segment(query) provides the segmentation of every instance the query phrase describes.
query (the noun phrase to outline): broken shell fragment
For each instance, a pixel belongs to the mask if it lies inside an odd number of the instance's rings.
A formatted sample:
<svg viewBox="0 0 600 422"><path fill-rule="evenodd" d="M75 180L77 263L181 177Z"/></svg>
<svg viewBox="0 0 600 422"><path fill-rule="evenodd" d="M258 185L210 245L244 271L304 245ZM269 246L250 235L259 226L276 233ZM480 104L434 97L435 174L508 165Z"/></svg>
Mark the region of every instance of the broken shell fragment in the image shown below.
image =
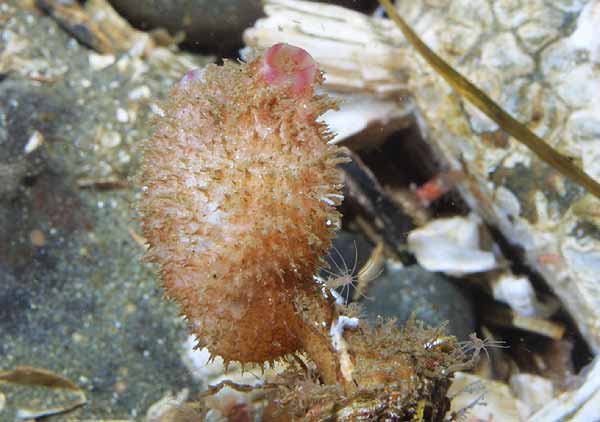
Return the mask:
<svg viewBox="0 0 600 422"><path fill-rule="evenodd" d="M524 276L516 276L510 272L504 272L492 282L493 297L497 300L507 304L518 314L528 317L536 316L540 310L541 306L536 297L535 292L528 278Z"/></svg>
<svg viewBox="0 0 600 422"><path fill-rule="evenodd" d="M480 250L479 231L480 220L474 213L467 217L454 217L434 220L426 225L412 231L408 236L408 248L415 256L420 265L430 271L438 271L457 276L472 273L488 271L496 267L496 258L492 252Z"/></svg>

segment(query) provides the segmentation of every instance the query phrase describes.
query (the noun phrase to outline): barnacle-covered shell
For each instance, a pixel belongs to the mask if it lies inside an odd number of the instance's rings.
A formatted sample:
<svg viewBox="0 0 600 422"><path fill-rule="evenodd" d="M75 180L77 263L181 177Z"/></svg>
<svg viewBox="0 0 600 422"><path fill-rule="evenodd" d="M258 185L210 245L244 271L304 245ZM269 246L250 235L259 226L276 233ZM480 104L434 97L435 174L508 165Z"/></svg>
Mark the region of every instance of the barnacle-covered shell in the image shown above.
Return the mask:
<svg viewBox="0 0 600 422"><path fill-rule="evenodd" d="M314 95L312 86L300 92L287 83L272 84L261 75L262 56L250 64L227 62L222 66L210 65L203 71L190 72L173 90L162 106L165 115L156 121L154 134L146 146L142 177L144 190L140 205L144 233L150 245L148 259L159 264L167 294L178 302L201 344L227 361L261 363L274 360L297 350L299 343L290 326L294 311L291 298L297 289L316 289L312 278L341 218L335 207L340 201L341 176L335 166L344 159L339 156L340 148L328 143L331 137L324 125L314 119L335 105L326 98ZM323 77L315 73L317 83Z"/></svg>

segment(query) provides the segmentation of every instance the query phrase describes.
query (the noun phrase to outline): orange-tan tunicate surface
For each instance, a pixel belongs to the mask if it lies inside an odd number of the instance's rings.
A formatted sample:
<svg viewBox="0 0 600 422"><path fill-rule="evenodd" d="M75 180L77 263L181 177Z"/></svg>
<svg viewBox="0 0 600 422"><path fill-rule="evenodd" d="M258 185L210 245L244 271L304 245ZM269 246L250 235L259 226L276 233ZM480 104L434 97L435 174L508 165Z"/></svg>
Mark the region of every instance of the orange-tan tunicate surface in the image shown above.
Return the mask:
<svg viewBox="0 0 600 422"><path fill-rule="evenodd" d="M143 196L139 204L144 234L150 245L148 259L158 264L167 294L177 302L199 340L212 354L243 363L260 363L271 361L298 350L299 342L290 326L294 311L291 298L298 289L316 289L313 278L339 224L340 216L335 207L341 200L341 175L335 164L346 160L335 145L329 143L331 136L324 125L316 120L325 111L334 107L334 103L313 91L323 78L311 56L304 50L285 44L277 44L249 64L228 62L222 66L210 65L203 69L190 71L172 91L162 106L165 115L157 119L152 137L145 147L142 176Z"/></svg>

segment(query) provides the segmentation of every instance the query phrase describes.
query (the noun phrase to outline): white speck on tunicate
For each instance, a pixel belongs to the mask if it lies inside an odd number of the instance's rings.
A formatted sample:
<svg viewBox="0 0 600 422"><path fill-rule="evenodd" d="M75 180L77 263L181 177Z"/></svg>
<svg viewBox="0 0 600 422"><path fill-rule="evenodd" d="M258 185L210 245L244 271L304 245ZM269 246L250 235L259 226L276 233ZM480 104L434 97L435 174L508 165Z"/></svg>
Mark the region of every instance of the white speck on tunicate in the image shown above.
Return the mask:
<svg viewBox="0 0 600 422"><path fill-rule="evenodd" d="M84 88L89 88L92 84L90 83L92 82L87 79L82 79L80 82L81 86Z"/></svg>
<svg viewBox="0 0 600 422"><path fill-rule="evenodd" d="M157 104L151 103L149 106L152 112L157 115L161 117L165 117L165 113L163 109L159 106Z"/></svg>

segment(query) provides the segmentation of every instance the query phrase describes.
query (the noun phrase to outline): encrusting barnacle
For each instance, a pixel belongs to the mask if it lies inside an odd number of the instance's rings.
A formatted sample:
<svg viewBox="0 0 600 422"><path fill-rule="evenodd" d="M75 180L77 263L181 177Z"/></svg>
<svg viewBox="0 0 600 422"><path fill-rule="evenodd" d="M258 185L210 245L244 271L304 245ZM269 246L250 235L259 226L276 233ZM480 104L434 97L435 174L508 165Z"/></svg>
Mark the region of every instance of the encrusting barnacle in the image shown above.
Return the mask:
<svg viewBox="0 0 600 422"><path fill-rule="evenodd" d="M193 330L213 354L244 363L261 363L271 361L298 350L299 344L296 334L289 324L294 311L291 299L297 289L316 289L312 280L339 224L340 215L334 206L340 203L342 178L336 164L347 160L339 147L328 143L332 136L316 118L336 104L313 91L323 78L311 56L303 49L278 43L250 64L227 62L222 66L210 65L202 70L190 71L174 89L162 107L165 115L156 121L154 134L145 148L142 182L145 187L140 207L144 234L150 245L148 259L159 264L167 294L179 303Z"/></svg>
<svg viewBox="0 0 600 422"><path fill-rule="evenodd" d="M474 364L455 338L411 322L400 328L391 321L368 325L353 306L337 305L328 289L314 278L341 222L336 206L341 202L342 175L336 164L348 161L343 149L329 142L333 136L317 118L336 104L315 92L315 87L324 79L312 57L303 49L278 43L250 63L225 62L222 66L211 65L187 73L162 105L163 114L156 119L153 137L146 143L141 178L144 188L139 206L144 234L150 245L147 258L159 265L166 293L178 303L200 345L227 361L261 365L302 352L308 362L295 371L292 364L272 392L271 404L278 404L276 411L266 413L262 420L387 420L441 420L448 407L446 393L453 368Z"/></svg>

